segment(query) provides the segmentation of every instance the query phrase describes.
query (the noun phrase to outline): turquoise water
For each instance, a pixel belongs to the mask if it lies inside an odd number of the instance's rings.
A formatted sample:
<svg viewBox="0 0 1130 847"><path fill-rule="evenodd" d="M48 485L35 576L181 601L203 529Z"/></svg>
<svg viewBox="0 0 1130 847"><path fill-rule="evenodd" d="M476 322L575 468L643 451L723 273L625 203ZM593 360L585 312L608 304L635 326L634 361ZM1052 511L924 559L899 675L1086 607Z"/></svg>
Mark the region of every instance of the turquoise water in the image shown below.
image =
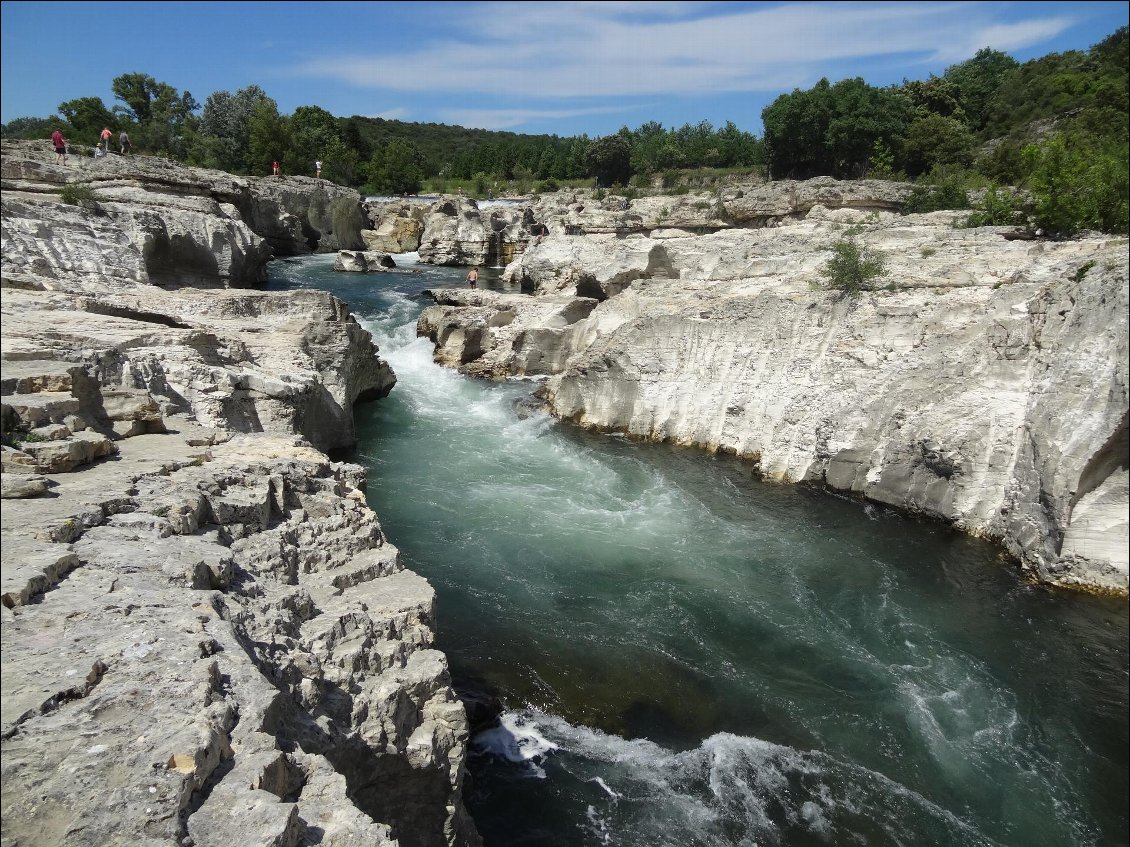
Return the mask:
<svg viewBox="0 0 1130 847"><path fill-rule="evenodd" d="M423 288L460 284L466 270L418 267L419 274L360 275L333 273L331 256L273 263L273 287L324 287L349 302L399 376L391 396L355 409L361 444L356 459L369 469L369 499L407 566L429 578L439 594L439 638L459 689L473 699L498 698L504 708L499 726L475 736L468 804L487 845L1114 845L1128 843L1128 623L1126 603L1029 586L994 546L884 509L815 491L757 482L739 461L589 433L522 410L534 383L475 381L432 364L430 342L414 337ZM497 274L485 273L481 285L498 287Z"/></svg>

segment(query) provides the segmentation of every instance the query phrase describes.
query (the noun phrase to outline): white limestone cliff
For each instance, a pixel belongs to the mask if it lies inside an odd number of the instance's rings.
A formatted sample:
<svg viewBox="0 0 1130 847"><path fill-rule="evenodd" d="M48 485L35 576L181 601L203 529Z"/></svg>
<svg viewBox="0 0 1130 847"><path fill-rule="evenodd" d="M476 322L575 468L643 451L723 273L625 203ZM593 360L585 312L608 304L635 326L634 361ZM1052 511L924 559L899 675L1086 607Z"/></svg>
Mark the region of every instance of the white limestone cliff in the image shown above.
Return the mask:
<svg viewBox="0 0 1130 847"><path fill-rule="evenodd" d="M585 426L736 454L751 460L768 479L815 482L952 523L965 531L998 540L1041 581L1126 593L1128 569L1126 484L1128 460L1127 240L1096 235L1068 242L1009 240L1004 228L955 229L955 212L903 217L878 210L869 185L845 184L837 192L861 208L831 210L818 204L776 226L692 234L549 236L532 245L503 275L510 285L553 297L448 290L422 315L418 330L437 341L437 360L486 377L550 373L543 393L552 412ZM849 235L885 256L889 272L878 289L853 296L825 290L820 272L834 242ZM790 186L784 203L759 202L759 210L786 208L805 192ZM571 294L584 295L570 313L566 305Z"/></svg>

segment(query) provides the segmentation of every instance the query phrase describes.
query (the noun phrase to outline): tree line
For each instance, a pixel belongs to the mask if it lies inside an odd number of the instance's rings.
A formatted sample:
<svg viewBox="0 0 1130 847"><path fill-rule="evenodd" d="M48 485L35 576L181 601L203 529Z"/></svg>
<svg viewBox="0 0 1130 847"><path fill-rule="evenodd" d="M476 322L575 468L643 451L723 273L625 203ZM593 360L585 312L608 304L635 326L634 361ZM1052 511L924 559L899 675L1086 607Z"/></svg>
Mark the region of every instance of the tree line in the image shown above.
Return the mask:
<svg viewBox="0 0 1130 847"><path fill-rule="evenodd" d="M933 77L880 88L858 78L819 82L811 88L780 95L762 111L764 134L760 139L729 122L719 129L707 121L670 129L654 121L602 137L519 134L355 116L340 118L317 106L300 106L287 116L260 86L211 93L202 105L190 94L142 73L123 74L111 82L117 103L109 108L96 96L62 102L55 117L16 119L0 128L5 138L46 138L54 128L93 145L103 127L129 131L136 150L240 174L268 174L277 160L284 174L312 174L315 160L323 162L323 178L377 193L416 193L428 179L471 181L481 195L493 184L513 180L550 189L559 181L593 180L602 187L630 186L694 168L735 168L762 172L772 178L871 177L912 180L931 186L920 206L940 208L963 193L954 186L1021 185L1044 197L1045 219L1059 232L1084 227L1126 232L1129 65L1125 26L1088 50L1051 54L1022 64L991 47Z"/></svg>

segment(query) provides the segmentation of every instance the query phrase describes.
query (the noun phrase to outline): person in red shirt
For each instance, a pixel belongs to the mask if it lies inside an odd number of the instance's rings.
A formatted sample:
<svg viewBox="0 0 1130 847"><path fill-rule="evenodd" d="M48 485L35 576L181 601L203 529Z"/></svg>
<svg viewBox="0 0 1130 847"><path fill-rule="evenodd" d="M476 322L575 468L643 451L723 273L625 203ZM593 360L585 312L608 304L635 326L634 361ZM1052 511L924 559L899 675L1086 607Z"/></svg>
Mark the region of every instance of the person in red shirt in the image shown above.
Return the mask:
<svg viewBox="0 0 1130 847"><path fill-rule="evenodd" d="M109 153L110 149L110 140L112 136L112 131L105 127L100 134L100 138L103 147L106 153Z"/></svg>
<svg viewBox="0 0 1130 847"><path fill-rule="evenodd" d="M273 165L273 175L278 177L279 173L279 162L274 160Z"/></svg>
<svg viewBox="0 0 1130 847"><path fill-rule="evenodd" d="M57 162L66 165L66 141L59 129L55 129L51 136L51 139L57 155Z"/></svg>

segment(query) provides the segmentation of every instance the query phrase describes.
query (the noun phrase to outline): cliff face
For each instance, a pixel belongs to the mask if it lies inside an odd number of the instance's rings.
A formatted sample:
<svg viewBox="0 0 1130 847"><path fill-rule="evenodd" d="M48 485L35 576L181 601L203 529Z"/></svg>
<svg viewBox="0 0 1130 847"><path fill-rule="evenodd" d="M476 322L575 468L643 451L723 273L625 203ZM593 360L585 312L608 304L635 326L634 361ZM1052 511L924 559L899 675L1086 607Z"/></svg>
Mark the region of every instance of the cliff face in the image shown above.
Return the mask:
<svg viewBox="0 0 1130 847"><path fill-rule="evenodd" d="M26 845L185 844L457 845L479 842L460 801L468 723L451 690L445 657L434 649L435 597L426 580L404 570L364 497L364 470L330 460L321 452L353 445L352 403L387 393L396 378L342 302L322 292L267 293L237 288L257 281L272 250L241 218L255 183L143 157L72 161L72 173L4 145L1 362L3 435L2 586L2 748L4 841ZM58 189L77 177L93 184L97 199L74 207L59 202Z"/></svg>
<svg viewBox="0 0 1130 847"><path fill-rule="evenodd" d="M555 237L542 239L506 270L506 279L553 298L446 291L421 319L419 330L438 341L437 359L481 375L551 373L545 393L552 412L582 425L733 453L750 458L768 479L817 482L951 522L970 532L999 540L1042 580L1127 591L1127 424L1128 388L1126 240L1097 237L1062 243L1008 241L999 229L954 230L952 213L901 217L879 212L851 186L841 193L861 203L861 211L815 207L779 227L691 235ZM852 297L822 289L819 270L834 243L848 233L886 256L890 274L879 289ZM571 313L555 300L582 293Z"/></svg>

